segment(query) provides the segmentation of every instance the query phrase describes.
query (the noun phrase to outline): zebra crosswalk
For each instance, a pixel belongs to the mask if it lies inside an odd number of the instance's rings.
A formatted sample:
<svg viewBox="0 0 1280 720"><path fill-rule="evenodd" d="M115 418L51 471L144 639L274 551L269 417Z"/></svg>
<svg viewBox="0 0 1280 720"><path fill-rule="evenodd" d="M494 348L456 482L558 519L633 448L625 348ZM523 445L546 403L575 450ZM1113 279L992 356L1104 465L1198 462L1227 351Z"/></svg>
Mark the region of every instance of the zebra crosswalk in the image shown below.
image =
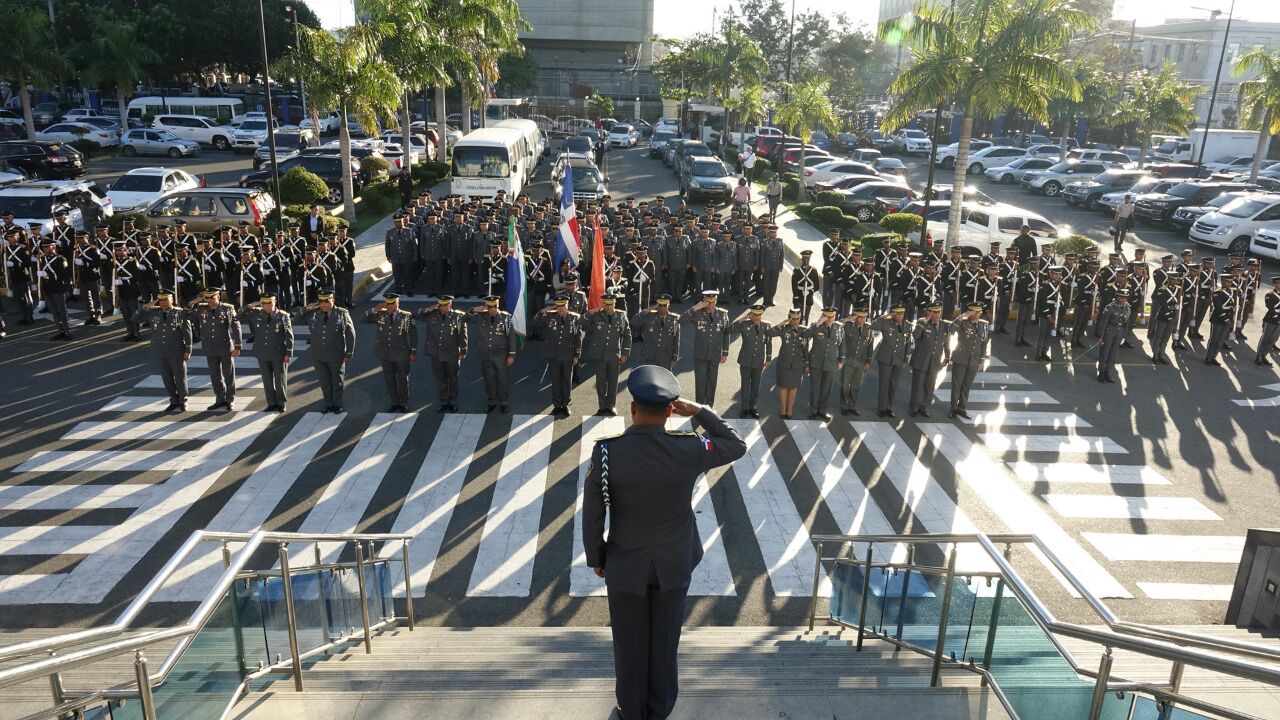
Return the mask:
<svg viewBox="0 0 1280 720"><path fill-rule="evenodd" d="M24 525L0 525L0 605L102 605L135 571L149 574L172 553L172 540L198 528L247 532L262 527L324 533L371 529L411 534L411 585L419 598L446 588L457 602L523 602L556 583L572 598L600 597L605 584L587 567L581 542L583 489L594 439L625 430L623 418L579 417L557 422L545 415L261 413L246 408L217 420L139 419L137 414L164 409L155 381L148 377L67 431L53 448L34 448L0 480L0 507L29 519ZM1101 597L1204 601L1221 599L1223 575L1178 574L1179 568L1228 567L1237 561L1244 540L1231 532L1223 510L1183 493L1177 481L1144 463L1132 438L1111 438L1001 362L979 377L972 419L942 422L729 420L749 446L744 457L697 480L692 503L705 554L693 578L690 596L744 600L760 587L768 599L808 598L815 592L813 534L852 534L1012 532L1038 534L1090 591ZM203 547L161 591L162 601L194 601L203 597L221 569L220 550ZM342 548L298 544L287 549L303 563L338 559ZM975 546L962 546L956 564L962 571L992 570L992 562ZM876 545L876 560L905 560L905 546ZM257 375L253 365L240 361L241 381ZM821 581L815 591L828 596L831 588ZM562 530L571 540L553 541Z"/></svg>

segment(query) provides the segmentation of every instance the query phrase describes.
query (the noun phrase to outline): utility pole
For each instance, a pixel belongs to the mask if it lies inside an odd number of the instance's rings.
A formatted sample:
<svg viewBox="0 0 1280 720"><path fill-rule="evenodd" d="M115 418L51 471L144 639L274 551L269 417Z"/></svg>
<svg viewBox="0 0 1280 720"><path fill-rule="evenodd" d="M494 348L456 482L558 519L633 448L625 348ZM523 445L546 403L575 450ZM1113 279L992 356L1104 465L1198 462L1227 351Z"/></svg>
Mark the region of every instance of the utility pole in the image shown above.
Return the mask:
<svg viewBox="0 0 1280 720"><path fill-rule="evenodd" d="M274 118L270 86L269 61L263 4L263 0L258 0L261 45L263 68L263 84L266 108L266 120L270 157L272 184L272 190L276 204L273 214L278 219L282 217L283 201L280 190L277 150L275 141Z"/></svg>
<svg viewBox="0 0 1280 720"><path fill-rule="evenodd" d="M1202 166L1205 150L1208 143L1208 134L1212 125L1212 114L1214 110L1230 32L1233 19L1235 0L1232 0L1230 7L1219 59L1212 88L1210 101L1204 129L1204 134L1201 141L1196 164ZM1215 11L1213 19L1216 20L1221 11Z"/></svg>
<svg viewBox="0 0 1280 720"><path fill-rule="evenodd" d="M300 42L300 36L298 27L297 10L293 5L285 5L285 13L291 16L295 33L295 43L294 50L295 54L301 53ZM299 74L298 81L302 110L302 116L305 120L308 116L305 84L303 78ZM318 134L318 128L316 128Z"/></svg>
<svg viewBox="0 0 1280 720"><path fill-rule="evenodd" d="M792 0L787 47L787 55L785 72L784 101L789 102L791 77L792 77L792 70L795 22L795 0Z"/></svg>

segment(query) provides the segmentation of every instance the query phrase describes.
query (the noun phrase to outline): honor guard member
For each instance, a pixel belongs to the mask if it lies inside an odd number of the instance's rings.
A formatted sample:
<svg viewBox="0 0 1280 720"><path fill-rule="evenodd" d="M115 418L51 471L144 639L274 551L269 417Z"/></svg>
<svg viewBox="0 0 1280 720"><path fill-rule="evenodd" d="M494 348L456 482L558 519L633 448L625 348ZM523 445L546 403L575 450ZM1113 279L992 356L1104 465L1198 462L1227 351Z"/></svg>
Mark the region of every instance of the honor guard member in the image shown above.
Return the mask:
<svg viewBox="0 0 1280 720"><path fill-rule="evenodd" d="M7 292L19 306L21 317L17 324L22 325L30 325L34 323L34 307L31 287L33 259L32 254L23 241L23 236L19 230L10 228L4 231L4 269ZM12 220L11 213L5 219Z"/></svg>
<svg viewBox="0 0 1280 720"><path fill-rule="evenodd" d="M1026 329L1032 322L1038 308L1038 302L1042 277L1038 267L1039 263L1038 258L1034 258L1025 265L1024 271L1015 276L1011 302L1017 305L1018 311L1014 332L1016 347L1030 347L1031 343L1026 340ZM974 298L970 302L980 302L979 298Z"/></svg>
<svg viewBox="0 0 1280 720"><path fill-rule="evenodd" d="M1147 330L1148 340L1151 347L1151 359L1154 364L1170 364L1165 352L1172 336L1179 309L1179 297L1178 286L1181 280L1179 273L1171 269L1161 276L1163 283L1152 293L1152 308Z"/></svg>
<svg viewBox="0 0 1280 720"><path fill-rule="evenodd" d="M399 293L385 293L381 305L366 312L365 321L377 323L374 345L375 352L380 361L390 402L389 412L407 412L409 380L412 365L416 360L417 328L412 314L399 308Z"/></svg>
<svg viewBox="0 0 1280 720"><path fill-rule="evenodd" d="M338 225L336 237L332 241L332 249L338 261L338 267L334 270L336 294L340 305L345 308L351 308L354 282L356 246L355 241L349 234L348 227Z"/></svg>
<svg viewBox="0 0 1280 720"><path fill-rule="evenodd" d="M473 309L466 319L478 338L481 349L480 362L488 402L487 413L500 407L500 412L507 414L509 393L508 370L514 362L517 349L517 342L510 313L499 309L500 297L492 295L484 298L484 304Z"/></svg>
<svg viewBox="0 0 1280 720"><path fill-rule="evenodd" d="M801 254L801 265L793 270L791 281L792 295L792 305L801 311L802 320L806 322L814 302L813 297L817 293L819 279L817 270L810 265L812 250L803 250Z"/></svg>
<svg viewBox="0 0 1280 720"><path fill-rule="evenodd" d="M412 229L405 226L403 215L397 212L393 218L393 227L386 231L384 246L386 259L391 262L395 292L412 297L414 286L413 270L416 265L418 257L417 239Z"/></svg>
<svg viewBox="0 0 1280 720"><path fill-rule="evenodd" d="M236 390L234 359L240 355L242 346L241 326L233 305L221 302L223 288L213 287L202 291L204 304L195 306L187 312L187 318L192 326L195 339L201 343L202 350L207 359L207 366L215 396L215 403L208 407L209 411L222 410L229 412L233 411Z"/></svg>
<svg viewBox="0 0 1280 720"><path fill-rule="evenodd" d="M835 319L839 311L833 306L828 306L822 309L820 319L808 327L805 334L809 342L809 358L807 370L811 380L810 409L810 419L818 419L824 422L831 421L831 416L827 411L831 389L844 365L845 359L845 351L843 335L844 326Z"/></svg>
<svg viewBox="0 0 1280 720"><path fill-rule="evenodd" d="M424 353L430 358L432 370L437 385L439 406L437 413L457 412L460 367L468 351L468 331L466 314L453 308L453 296L440 295L434 307L419 311L418 318L426 322Z"/></svg>
<svg viewBox="0 0 1280 720"><path fill-rule="evenodd" d="M846 295L845 304L853 309L867 309L878 306L877 294L878 290L877 279L874 272L874 264L870 259L865 259L860 262L861 267L856 269L849 279L846 288Z"/></svg>
<svg viewBox="0 0 1280 720"><path fill-rule="evenodd" d="M92 243L87 231L76 231L72 262L78 278L79 288L87 318L83 325L101 325L102 305L101 293L102 289L101 276L102 264L107 254Z"/></svg>
<svg viewBox="0 0 1280 720"><path fill-rule="evenodd" d="M1036 311L1038 320L1036 343L1033 356L1035 360L1053 362L1050 353L1051 339L1057 337L1057 327L1063 313L1062 270L1060 266L1055 266L1049 269L1049 279L1041 283L1036 301Z"/></svg>
<svg viewBox="0 0 1280 720"><path fill-rule="evenodd" d="M638 308L647 308L653 303L654 293L654 282L657 277L657 269L655 263L649 258L646 249L641 245L637 245L634 249L633 259L625 274L629 285L631 294L629 300L630 306Z"/></svg>
<svg viewBox="0 0 1280 720"><path fill-rule="evenodd" d="M621 263L614 265L605 280L604 295L612 295L615 299L615 310L629 317L627 300L628 294L628 284L623 274L623 268Z"/></svg>
<svg viewBox="0 0 1280 720"><path fill-rule="evenodd" d="M504 296L506 291L506 277L507 254L503 252L502 244L497 242L491 242L488 248L488 254L485 259L484 268L486 292L486 296Z"/></svg>
<svg viewBox="0 0 1280 720"><path fill-rule="evenodd" d="M150 343L151 355L156 359L164 385L171 402L164 412L185 412L188 399L188 368L193 342L193 332L184 312L173 306L173 293L166 288L158 291L153 302L142 308L151 328Z"/></svg>
<svg viewBox="0 0 1280 720"><path fill-rule="evenodd" d="M1016 303L1015 293L1017 280L1021 270L1021 263L1019 259L1019 250L1015 247L1011 247L1006 250L1006 258L999 263L999 272L1002 282L1002 286L994 324L996 334L1008 334L1007 325L1012 306Z"/></svg>
<svg viewBox="0 0 1280 720"><path fill-rule="evenodd" d="M681 324L692 326L694 335L694 350L695 402L705 405L714 405L719 366L727 361L730 341L729 326L730 322L727 310L717 307L718 293L714 290L704 290L703 299L680 317Z"/></svg>
<svg viewBox="0 0 1280 720"><path fill-rule="evenodd" d="M729 326L729 336L741 336L742 342L738 357L740 373L740 398L741 416L759 419L760 415L757 408L762 373L772 361L772 339L769 326L762 321L766 305L758 304L750 307L745 317L739 319Z"/></svg>
<svg viewBox="0 0 1280 720"><path fill-rule="evenodd" d="M632 425L623 434L598 440L594 445L584 486L582 539L587 564L606 583L613 638L616 706L613 713L625 720L668 718L675 705L678 691L677 655L686 596L692 573L704 553L691 500L699 475L743 457L747 449L744 440L711 409L679 400L680 386L674 375L664 367L644 366L632 371L627 384L633 398L631 407ZM665 422L672 414L691 418L695 432L665 431ZM609 535L605 539L606 515Z"/></svg>
<svg viewBox="0 0 1280 720"><path fill-rule="evenodd" d="M251 326L254 345L253 352L258 361L262 378L267 411L282 412L286 410L287 396L288 366L293 355L294 336L291 316L276 306L276 296L264 293L259 300L246 306L243 314Z"/></svg>
<svg viewBox="0 0 1280 720"><path fill-rule="evenodd" d="M842 271L847 261L847 257L843 251L844 244L840 238L840 228L831 226L828 230L828 236L822 246L824 269L821 286L821 295L825 306L834 306L839 302L838 298L843 292L844 279Z"/></svg>
<svg viewBox="0 0 1280 720"><path fill-rule="evenodd" d="M140 282L141 270L136 260L127 255L126 241L120 240L112 243L113 253L108 268L111 281L111 293L114 299L114 305L121 309L127 328L127 335L121 340L129 342L141 341L139 334L141 322L139 310L140 306L139 300L142 290Z"/></svg>
<svg viewBox="0 0 1280 720"><path fill-rule="evenodd" d="M982 267L983 275L979 277L976 286L976 301L984 305L984 314L989 321L993 321L995 310L1001 290L1002 283L999 274L999 263L984 259Z"/></svg>
<svg viewBox="0 0 1280 720"><path fill-rule="evenodd" d="M877 319L872 328L880 334L880 340L876 348L875 355L878 366L879 378L878 417L896 417L892 409L900 373L907 365L912 353L912 328L905 320L905 307L897 305L891 308L890 314Z"/></svg>
<svg viewBox="0 0 1280 720"><path fill-rule="evenodd" d="M596 389L598 401L598 416L616 416L616 401L620 367L626 363L631 353L632 343L632 331L624 310L617 307L618 296L606 293L602 299L602 307L588 312L583 321L585 332L583 358L596 363ZM615 274L620 274L620 268L614 267Z"/></svg>
<svg viewBox="0 0 1280 720"><path fill-rule="evenodd" d="M874 334L867 322L869 312L864 309L857 309L844 322L844 365L841 376L841 415L860 416L858 401L861 385L874 357Z"/></svg>
<svg viewBox="0 0 1280 720"><path fill-rule="evenodd" d="M1262 319L1262 332L1257 348L1254 363L1259 366L1272 367L1272 362L1268 359L1268 355L1277 350L1277 340L1280 340L1280 276L1273 276L1271 280L1272 288L1264 298L1265 312Z"/></svg>
<svg viewBox="0 0 1280 720"><path fill-rule="evenodd" d="M530 248L526 254L526 269L528 282L529 300L529 312L536 315L545 307L547 294L551 291L552 260L538 238L530 238Z"/></svg>
<svg viewBox="0 0 1280 720"><path fill-rule="evenodd" d="M1098 339L1099 354L1098 371L1098 381L1104 383L1114 383L1114 371L1117 352L1123 339L1127 336L1130 313L1128 305L1128 292L1125 288L1114 292L1109 304L1100 312L1094 331L1095 335Z"/></svg>
<svg viewBox="0 0 1280 720"><path fill-rule="evenodd" d="M937 376L948 365L950 324L941 320L942 306L938 304L927 307L925 319L915 325L912 331L912 350L910 361L912 372L912 388L909 406L913 417L930 417L929 409L933 402Z"/></svg>
<svg viewBox="0 0 1280 720"><path fill-rule="evenodd" d="M51 237L42 241L41 254L37 259L35 265L40 294L53 315L53 319L59 330L51 339L58 340L72 340L66 303L66 296L74 287L72 264L64 255L58 254L57 242Z"/></svg>
<svg viewBox="0 0 1280 720"><path fill-rule="evenodd" d="M942 282L944 317L951 318L955 315L959 296L960 274L965 268L962 251L960 247L952 247L950 253L950 257L942 261L940 272Z"/></svg>
<svg viewBox="0 0 1280 720"><path fill-rule="evenodd" d="M554 417L563 419L569 417L570 411L573 368L579 363L582 352L581 335L581 319L579 315L570 311L570 301L568 296L562 293L556 297L552 305L533 318L531 325L542 330L546 342L544 349L550 375Z"/></svg>
<svg viewBox="0 0 1280 720"><path fill-rule="evenodd" d="M186 307L197 298L200 288L201 270L199 260L191 254L186 245L179 243L176 247L176 254L174 264L175 271L174 280L175 299L179 306Z"/></svg>
<svg viewBox="0 0 1280 720"><path fill-rule="evenodd" d="M318 293L317 303L306 306L305 312L310 332L308 341L313 364L324 402L321 413L342 413L345 366L354 353L356 337L354 324L347 309L335 306L335 293L333 288L323 288Z"/></svg>
<svg viewBox="0 0 1280 720"><path fill-rule="evenodd" d="M1239 301L1235 289L1233 276L1228 273L1222 273L1219 279L1220 287L1212 294L1212 310L1210 314L1210 325L1211 329L1204 364L1214 366L1220 366L1217 356L1221 353L1233 328Z"/></svg>
<svg viewBox="0 0 1280 720"><path fill-rule="evenodd" d="M1097 267L1093 262L1087 260L1082 262L1073 282L1074 304L1074 313L1071 337L1073 348L1084 348L1083 338L1086 329L1093 316L1098 301Z"/></svg>
<svg viewBox="0 0 1280 720"><path fill-rule="evenodd" d="M643 358L646 364L660 365L669 369L674 368L679 358L680 336L680 315L670 312L670 294L659 294L656 303L652 306L643 308L631 318L631 327L641 333L644 338L645 352Z"/></svg>
<svg viewBox="0 0 1280 720"><path fill-rule="evenodd" d="M304 255L301 276L303 280L303 304L310 304L316 302L319 288L332 287L334 283L334 278L327 265L319 261L317 253L314 249L307 249Z"/></svg>
<svg viewBox="0 0 1280 720"><path fill-rule="evenodd" d="M967 399L977 372L984 368L989 356L990 334L990 327L986 320L981 317L982 305L976 303L968 305L966 314L950 325L949 330L956 338L954 350L949 348L947 360L952 364L952 380L950 410L949 418L960 417L970 419L967 410Z"/></svg>

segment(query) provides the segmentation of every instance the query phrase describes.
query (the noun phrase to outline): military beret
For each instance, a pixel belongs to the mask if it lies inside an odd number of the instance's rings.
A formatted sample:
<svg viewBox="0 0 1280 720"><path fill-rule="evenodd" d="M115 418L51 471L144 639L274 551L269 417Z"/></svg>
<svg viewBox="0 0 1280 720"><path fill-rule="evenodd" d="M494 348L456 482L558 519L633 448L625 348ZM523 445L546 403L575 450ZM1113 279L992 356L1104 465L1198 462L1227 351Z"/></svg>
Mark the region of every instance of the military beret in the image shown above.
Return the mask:
<svg viewBox="0 0 1280 720"><path fill-rule="evenodd" d="M637 405L652 409L664 409L680 397L680 386L674 374L668 369L654 365L643 365L636 368L629 374L627 385Z"/></svg>

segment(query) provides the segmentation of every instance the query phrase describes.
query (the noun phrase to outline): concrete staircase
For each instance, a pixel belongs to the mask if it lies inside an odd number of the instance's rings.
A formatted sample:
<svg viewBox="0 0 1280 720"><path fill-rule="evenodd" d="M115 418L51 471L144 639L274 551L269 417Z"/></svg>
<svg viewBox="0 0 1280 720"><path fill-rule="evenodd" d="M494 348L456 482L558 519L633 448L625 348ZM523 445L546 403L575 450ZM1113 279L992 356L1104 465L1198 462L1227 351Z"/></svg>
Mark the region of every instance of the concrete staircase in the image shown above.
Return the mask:
<svg viewBox="0 0 1280 720"><path fill-rule="evenodd" d="M374 720L448 718L605 719L614 705L611 637L608 628L419 628L412 633L402 628L375 638L371 656L360 647L310 664L304 672L305 692L295 693L289 677L256 683L251 693L239 703L230 716L246 720ZM914 653L897 651L892 645L868 641L860 653L854 649L854 633L837 634L832 627L807 636L802 629L763 627L708 627L685 630L680 650L681 694L672 719L876 720L893 717L917 720L1005 720L1009 717L989 689L981 687L978 676L961 670L943 671L941 687L929 688L931 661Z"/></svg>

